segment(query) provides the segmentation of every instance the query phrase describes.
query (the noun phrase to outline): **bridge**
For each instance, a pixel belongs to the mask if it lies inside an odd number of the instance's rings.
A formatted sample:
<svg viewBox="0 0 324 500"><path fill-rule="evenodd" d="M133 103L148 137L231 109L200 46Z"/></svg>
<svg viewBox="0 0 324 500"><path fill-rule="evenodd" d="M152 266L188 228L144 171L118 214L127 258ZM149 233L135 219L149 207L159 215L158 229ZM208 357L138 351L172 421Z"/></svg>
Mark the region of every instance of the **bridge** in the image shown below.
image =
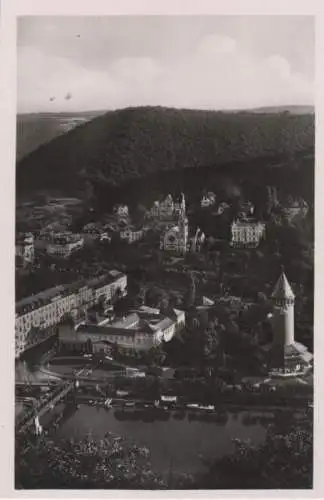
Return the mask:
<svg viewBox="0 0 324 500"><path fill-rule="evenodd" d="M35 418L39 418L50 410L63 398L71 391L75 389L78 385L78 377L82 375L88 376L92 372L86 366L78 371L75 375L75 380L66 382L65 384L57 387L50 393L48 398L44 401L37 407L33 407L24 417L17 425L19 433L22 433L32 425L35 423Z"/></svg>
<svg viewBox="0 0 324 500"><path fill-rule="evenodd" d="M31 426L35 424L35 419L41 417L50 410L71 391L78 387L79 382L88 380L93 383L102 382L102 379L90 378L90 376L96 367L89 365L82 368L76 373L73 375L73 379L65 380L65 383L58 383L61 381L53 381L45 383L44 382L36 381L29 383L30 386L46 386L55 389L49 393L44 395L44 400L41 400L39 405L30 409L29 411L22 416L22 419L17 421L16 425L18 433L22 433ZM107 372L106 380L114 377L118 375L130 376L136 370L124 368L118 371L111 371ZM16 385L18 387L26 385L18 382ZM99 388L99 392L103 393Z"/></svg>
<svg viewBox="0 0 324 500"><path fill-rule="evenodd" d="M61 387L52 393L51 394L49 399L48 399L36 409L34 408L27 414L22 422L20 422L20 426L18 432L22 433L29 427L35 423L35 418L37 417L39 418L49 411L51 409L75 387L75 382L70 382Z"/></svg>

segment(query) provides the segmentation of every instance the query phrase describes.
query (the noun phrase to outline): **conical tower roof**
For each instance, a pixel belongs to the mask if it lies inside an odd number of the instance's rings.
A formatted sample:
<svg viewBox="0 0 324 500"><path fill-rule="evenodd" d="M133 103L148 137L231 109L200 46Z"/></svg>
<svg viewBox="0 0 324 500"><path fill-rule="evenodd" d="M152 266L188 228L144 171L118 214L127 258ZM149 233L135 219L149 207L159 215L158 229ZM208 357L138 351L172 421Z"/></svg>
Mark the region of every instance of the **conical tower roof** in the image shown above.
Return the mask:
<svg viewBox="0 0 324 500"><path fill-rule="evenodd" d="M271 297L277 299L294 299L295 297L291 287L285 274L283 270L280 276L275 287Z"/></svg>

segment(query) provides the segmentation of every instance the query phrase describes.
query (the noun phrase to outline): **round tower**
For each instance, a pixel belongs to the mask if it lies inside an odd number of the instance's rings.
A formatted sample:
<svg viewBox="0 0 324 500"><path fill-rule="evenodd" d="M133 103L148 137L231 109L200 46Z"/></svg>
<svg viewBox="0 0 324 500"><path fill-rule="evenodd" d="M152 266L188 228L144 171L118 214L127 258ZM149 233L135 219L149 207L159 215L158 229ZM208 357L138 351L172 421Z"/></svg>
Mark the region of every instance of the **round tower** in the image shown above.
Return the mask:
<svg viewBox="0 0 324 500"><path fill-rule="evenodd" d="M295 296L283 270L272 294L271 298L274 303L275 309L273 317L274 344L284 346L286 346L294 344L294 306Z"/></svg>

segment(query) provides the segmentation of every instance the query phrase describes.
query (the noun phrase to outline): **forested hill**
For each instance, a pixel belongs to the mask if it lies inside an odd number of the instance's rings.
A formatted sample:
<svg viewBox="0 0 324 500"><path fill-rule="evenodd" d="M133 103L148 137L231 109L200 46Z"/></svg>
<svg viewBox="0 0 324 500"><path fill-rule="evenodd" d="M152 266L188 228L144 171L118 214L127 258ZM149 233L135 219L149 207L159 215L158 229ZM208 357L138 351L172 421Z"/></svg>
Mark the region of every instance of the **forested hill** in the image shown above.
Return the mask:
<svg viewBox="0 0 324 500"><path fill-rule="evenodd" d="M291 157L302 151L312 151L314 146L314 117L311 113L298 115L287 113L226 113L210 111L183 110L155 107L141 107L109 112L78 127L42 146L17 164L17 196L31 197L39 191L65 195L75 195L83 193L92 185L120 186L125 181L168 170L176 170L193 167L212 167L216 169L221 165L230 162L254 160L259 157Z"/></svg>

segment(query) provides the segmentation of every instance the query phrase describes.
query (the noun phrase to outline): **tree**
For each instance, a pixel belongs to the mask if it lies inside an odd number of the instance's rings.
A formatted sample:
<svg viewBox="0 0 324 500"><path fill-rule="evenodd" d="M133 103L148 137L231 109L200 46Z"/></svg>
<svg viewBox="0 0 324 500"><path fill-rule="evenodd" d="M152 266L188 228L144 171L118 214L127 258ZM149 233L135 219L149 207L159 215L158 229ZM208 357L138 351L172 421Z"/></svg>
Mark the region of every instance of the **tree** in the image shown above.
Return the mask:
<svg viewBox="0 0 324 500"><path fill-rule="evenodd" d="M20 446L26 451L23 455L19 446L15 453L16 465L16 472L15 476L16 488L39 489L137 489L145 488L154 489L163 489L167 486L162 477L152 471L149 459L149 449L137 445L122 438L107 435L103 440L95 441L89 437L81 440L74 440L60 439L53 441L47 438L43 438L33 443L29 442L28 447Z"/></svg>
<svg viewBox="0 0 324 500"><path fill-rule="evenodd" d="M234 453L213 461L205 461L208 470L197 483L196 488L215 489L306 489L312 487L313 453L313 435L311 419L302 424L297 424L290 417L286 431L273 428L268 429L265 443L259 446L254 446L236 439Z"/></svg>
<svg viewBox="0 0 324 500"><path fill-rule="evenodd" d="M190 273L190 281L189 288L184 300L185 300L185 306L188 310L189 309L194 306L196 298L196 281L195 277L193 273Z"/></svg>

